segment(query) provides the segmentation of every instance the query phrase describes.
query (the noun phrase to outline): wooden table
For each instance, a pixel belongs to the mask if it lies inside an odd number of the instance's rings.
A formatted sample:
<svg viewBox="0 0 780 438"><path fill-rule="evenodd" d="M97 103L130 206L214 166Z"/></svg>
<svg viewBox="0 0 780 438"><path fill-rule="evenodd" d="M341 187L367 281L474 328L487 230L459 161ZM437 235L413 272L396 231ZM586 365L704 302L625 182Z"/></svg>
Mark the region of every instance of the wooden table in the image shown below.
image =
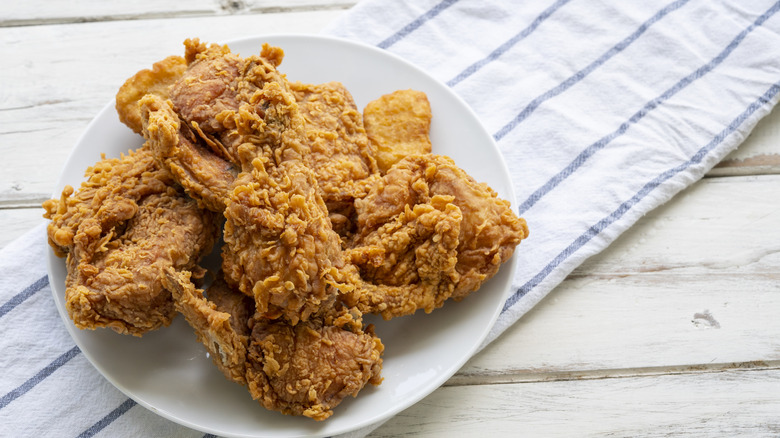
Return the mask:
<svg viewBox="0 0 780 438"><path fill-rule="evenodd" d="M763 120L746 142L701 180L664 206L647 215L603 253L588 260L524 318L462 368L446 385L376 430L372 436L646 436L779 436L780 424L780 110ZM168 55L181 52L181 42L189 36L214 41L262 33L315 33L354 3L335 0L188 0L140 0L129 2L27 0L5 4L0 19L0 143L3 154L0 181L0 247L42 221L40 203L49 197L66 157L92 117L110 100L126 77Z"/></svg>

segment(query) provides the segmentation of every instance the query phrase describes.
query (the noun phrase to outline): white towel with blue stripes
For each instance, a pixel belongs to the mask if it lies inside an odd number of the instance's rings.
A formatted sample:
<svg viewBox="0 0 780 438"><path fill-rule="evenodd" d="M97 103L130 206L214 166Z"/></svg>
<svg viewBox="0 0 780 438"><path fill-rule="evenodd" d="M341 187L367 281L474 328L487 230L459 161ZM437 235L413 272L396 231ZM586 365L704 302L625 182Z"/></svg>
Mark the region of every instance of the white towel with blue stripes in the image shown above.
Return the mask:
<svg viewBox="0 0 780 438"><path fill-rule="evenodd" d="M364 0L339 17L324 32L378 46L409 60L448 85L471 106L494 137L512 174L516 196L512 204L529 223L532 236L521 245L513 291L487 341L492 341L544 297L586 258L604 249L639 218L697 180L740 143L777 102L780 87L780 2L769 0L653 0L628 2L615 0ZM0 347L4 354L0 355L0 436L117 437L159 436L204 437L203 433L184 428L143 409L99 377L62 328L46 277L44 229L41 225L0 252ZM351 435L363 436L373 428L367 428Z"/></svg>

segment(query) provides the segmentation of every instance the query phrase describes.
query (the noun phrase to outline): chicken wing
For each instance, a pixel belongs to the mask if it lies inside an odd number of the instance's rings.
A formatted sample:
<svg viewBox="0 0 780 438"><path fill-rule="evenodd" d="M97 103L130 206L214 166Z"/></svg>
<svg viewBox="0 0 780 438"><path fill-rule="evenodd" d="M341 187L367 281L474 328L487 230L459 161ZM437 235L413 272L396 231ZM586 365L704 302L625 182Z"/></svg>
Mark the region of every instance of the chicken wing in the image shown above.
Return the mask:
<svg viewBox="0 0 780 438"><path fill-rule="evenodd" d="M164 273L163 284L172 294L176 310L183 314L188 323L193 327L197 338L206 348L215 364L229 380L246 385L246 369L247 351L250 333L249 322L254 312L254 304L251 298L230 288L220 275L208 289L208 297L190 281L191 273L184 271L179 272L169 268Z"/></svg>

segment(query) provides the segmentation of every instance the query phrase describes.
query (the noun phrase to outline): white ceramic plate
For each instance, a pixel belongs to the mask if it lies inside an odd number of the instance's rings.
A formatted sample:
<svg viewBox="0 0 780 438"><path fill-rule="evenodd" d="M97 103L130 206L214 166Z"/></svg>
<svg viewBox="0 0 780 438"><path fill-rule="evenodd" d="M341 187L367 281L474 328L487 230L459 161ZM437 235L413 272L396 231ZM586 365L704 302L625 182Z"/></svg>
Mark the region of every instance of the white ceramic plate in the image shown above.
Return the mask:
<svg viewBox="0 0 780 438"><path fill-rule="evenodd" d="M171 326L146 335L141 339L116 334L109 330L84 331L76 329L69 319L64 307L65 271L64 261L49 253L50 280L56 304L73 339L92 364L116 387L141 405L164 417L191 428L225 437L270 437L331 436L365 427L388 418L430 394L456 372L476 350L485 338L501 309L513 275L515 259L505 264L497 275L463 302L449 302L429 315L421 313L387 322L371 317L385 346L383 374L384 382L378 387L368 386L354 399L345 400L328 420L319 423L305 417L291 417L266 410L253 400L245 388L226 380L212 363L183 318L177 318ZM334 38L297 35L268 35L227 42L232 50L245 56L258 53L264 41L283 48L285 57L280 69L289 79L313 83L340 81L349 89L361 110L370 101L394 90L412 88L426 92L431 104L433 115L431 134L434 152L447 155L478 180L486 182L503 198L514 200L509 173L493 140L467 105L448 88L406 61L376 48ZM101 151L112 157L140 146L143 140L119 122L111 102L89 125L67 162L54 196L67 184L78 186L87 167L98 161Z"/></svg>

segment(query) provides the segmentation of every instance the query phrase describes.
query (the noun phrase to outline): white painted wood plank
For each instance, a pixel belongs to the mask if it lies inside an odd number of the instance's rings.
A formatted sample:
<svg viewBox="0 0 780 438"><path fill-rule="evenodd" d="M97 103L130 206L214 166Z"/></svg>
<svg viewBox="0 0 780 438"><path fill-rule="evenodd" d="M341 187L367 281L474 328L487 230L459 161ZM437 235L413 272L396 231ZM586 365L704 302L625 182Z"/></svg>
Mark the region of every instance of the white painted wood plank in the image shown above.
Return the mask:
<svg viewBox="0 0 780 438"><path fill-rule="evenodd" d="M372 438L405 436L426 437L608 437L775 437L780 435L780 369L754 371L740 371L594 380L471 386L443 387L422 401L390 420L371 434Z"/></svg>
<svg viewBox="0 0 780 438"><path fill-rule="evenodd" d="M253 12L275 12L306 11L330 9L344 9L353 6L355 1L315 0L192 0L186 2L167 0L136 0L132 2L114 2L99 0L80 0L70 1L33 0L24 2L12 2L5 6L0 21L0 27L23 26L46 24L138 19L186 17L194 16L239 14Z"/></svg>
<svg viewBox="0 0 780 438"><path fill-rule="evenodd" d="M283 11L298 11L311 10L334 9L346 9L353 6L358 2L350 0L289 0L285 1L273 0L239 0L243 8L250 11L264 11L268 12Z"/></svg>
<svg viewBox="0 0 780 438"><path fill-rule="evenodd" d="M149 20L7 28L0 29L0 56L5 66L0 72L0 127L0 143L7 161L15 164L0 174L0 203L32 206L50 195L65 159L90 120L107 104L112 101L117 90L127 77L169 55L183 52L182 41L189 37L198 37L207 41L221 41L263 33L315 33L343 11L337 9L310 12L242 15L220 17Z"/></svg>
<svg viewBox="0 0 780 438"><path fill-rule="evenodd" d="M39 224L45 221L42 216L43 212L43 208L25 208L23 209L0 209L0 250L11 242Z"/></svg>
<svg viewBox="0 0 780 438"><path fill-rule="evenodd" d="M190 0L186 2L151 0L135 0L131 2L116 2L96 0L59 1L43 0L30 0L32 1L9 2L4 6L0 27L15 26L26 26L39 24L64 23L95 21L104 21L114 19L147 18L169 16L180 16L212 14L229 12L228 7L217 0Z"/></svg>
<svg viewBox="0 0 780 438"><path fill-rule="evenodd" d="M770 114L760 121L742 145L730 154L709 173L713 176L770 174L780 174L780 110L774 109Z"/></svg>
<svg viewBox="0 0 780 438"><path fill-rule="evenodd" d="M640 367L684 367L705 364L720 367L736 362L780 359L780 325L776 321L780 307L780 215L780 176L704 179L665 205L647 215L602 253L588 260L546 298L492 344L466 364L455 379L461 383L472 383L489 375L516 374L518 380L542 380L567 373L584 371L610 374L610 370ZM708 322L707 311L713 320Z"/></svg>

